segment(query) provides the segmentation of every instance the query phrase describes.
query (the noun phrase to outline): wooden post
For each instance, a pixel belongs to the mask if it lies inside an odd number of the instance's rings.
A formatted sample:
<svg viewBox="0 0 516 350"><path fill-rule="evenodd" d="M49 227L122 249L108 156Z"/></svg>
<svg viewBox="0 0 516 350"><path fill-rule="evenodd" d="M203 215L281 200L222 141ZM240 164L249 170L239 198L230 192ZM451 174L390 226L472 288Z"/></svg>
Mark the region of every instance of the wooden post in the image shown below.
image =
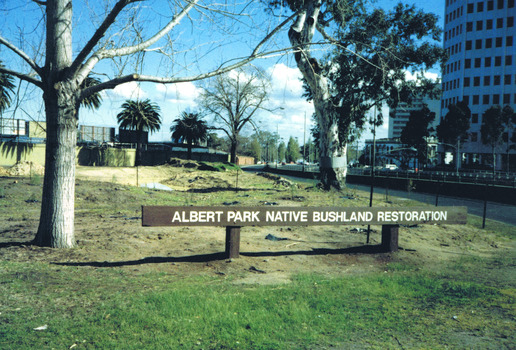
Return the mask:
<svg viewBox="0 0 516 350"><path fill-rule="evenodd" d="M230 226L226 226L226 242L225 253L227 259L235 258L239 258L240 235L240 227Z"/></svg>
<svg viewBox="0 0 516 350"><path fill-rule="evenodd" d="M399 225L382 225L382 239L381 243L382 251L389 252L393 252L398 251L398 237Z"/></svg>

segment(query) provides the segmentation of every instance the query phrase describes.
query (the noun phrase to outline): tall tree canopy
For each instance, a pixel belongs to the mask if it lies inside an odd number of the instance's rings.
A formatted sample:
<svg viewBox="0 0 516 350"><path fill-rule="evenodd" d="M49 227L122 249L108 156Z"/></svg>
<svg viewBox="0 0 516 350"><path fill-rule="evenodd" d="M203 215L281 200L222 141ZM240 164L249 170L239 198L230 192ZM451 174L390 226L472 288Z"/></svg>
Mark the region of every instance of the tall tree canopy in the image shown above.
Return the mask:
<svg viewBox="0 0 516 350"><path fill-rule="evenodd" d="M435 113L430 111L426 104L421 110L411 111L406 126L403 128L400 139L403 144L416 149L417 153L417 157L420 164L425 163L427 159L428 149L427 137L429 137L431 131L433 131L430 125L435 120Z"/></svg>
<svg viewBox="0 0 516 350"><path fill-rule="evenodd" d="M480 130L482 143L491 147L493 160L493 170L497 169L496 168L496 150L498 146L502 144L502 135L505 129L503 112L502 111L502 107L498 105L491 107L484 112L482 116L482 121Z"/></svg>
<svg viewBox="0 0 516 350"><path fill-rule="evenodd" d="M74 226L76 144L79 115L79 108L85 100L87 106L94 102L91 96L129 82L175 83L200 80L228 72L266 54L267 43L290 19L253 29L253 35L242 41L241 33L255 23L247 11L255 2L244 3L228 1L217 3L199 0L156 1L140 0L119 0L96 2L83 2L68 0L20 0L20 5L12 6L11 12L3 12L4 25L0 31L0 45L5 66L0 68L0 73L13 76L40 89L44 103L47 136L46 141L45 170L40 220L35 243L55 247L71 247L75 245ZM221 51L217 58L212 54L217 45L239 42L250 48L247 52ZM201 28L198 23L213 24L212 29L223 33L225 39L233 33L238 33L230 40L220 40L207 27ZM84 83L88 76L93 74L100 79L93 84ZM195 37L200 39L194 44L181 42ZM198 55L190 52L196 48L207 48ZM188 35L181 35L176 29L180 26Z"/></svg>
<svg viewBox="0 0 516 350"><path fill-rule="evenodd" d="M455 148L456 154L455 159L457 171L460 167L461 157L460 146L461 142L465 141L468 136L467 131L469 130L471 117L471 112L466 102L460 101L456 104L450 104L448 107L448 113L441 120L440 124L437 126L436 131L438 139L447 146L451 146Z"/></svg>
<svg viewBox="0 0 516 350"><path fill-rule="evenodd" d="M141 165L142 161L142 150L143 136L145 132L151 133L155 131L159 131L161 127L160 107L148 99L143 100L128 100L121 105L122 111L117 114L117 120L121 129L130 130L134 130L137 135L137 149L135 165Z"/></svg>
<svg viewBox="0 0 516 350"><path fill-rule="evenodd" d="M336 0L283 0L268 1L271 11L284 6L297 13L296 19L289 32L289 39L295 51L295 59L305 81L314 104L318 127L318 137L320 157L321 180L324 188L341 187L345 178L347 165L346 146L353 138L352 130L363 127L366 119L366 112L374 105L379 106L383 100L393 108L401 101L409 101L412 96L435 87L421 76L419 83L407 79L407 71L422 71L432 67L444 57L442 48L438 42L441 31L437 26L437 16L416 10L413 6L399 5L389 12L372 8L369 1L357 0L340 1ZM317 55L321 38L334 47L332 54L322 58Z"/></svg>
<svg viewBox="0 0 516 350"><path fill-rule="evenodd" d="M251 69L239 69L229 73L215 77L204 86L200 99L200 103L206 114L211 115L215 117L215 123L219 125L216 129L223 131L229 139L231 144L230 152L231 158L231 162L236 162L236 153L240 134L243 128L252 124L254 119L259 111L264 109L264 104L267 99L268 94L269 80L263 71L255 68Z"/></svg>

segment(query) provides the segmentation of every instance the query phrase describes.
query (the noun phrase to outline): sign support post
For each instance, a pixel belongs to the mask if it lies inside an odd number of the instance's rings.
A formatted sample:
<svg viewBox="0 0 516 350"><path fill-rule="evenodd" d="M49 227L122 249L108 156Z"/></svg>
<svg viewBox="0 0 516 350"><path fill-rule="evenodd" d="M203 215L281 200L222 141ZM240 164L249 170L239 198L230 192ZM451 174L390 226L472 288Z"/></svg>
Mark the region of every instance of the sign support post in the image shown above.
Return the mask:
<svg viewBox="0 0 516 350"><path fill-rule="evenodd" d="M381 250L385 252L393 252L398 251L398 241L399 225L382 225L382 233L381 246Z"/></svg>
<svg viewBox="0 0 516 350"><path fill-rule="evenodd" d="M225 258L228 259L239 258L240 236L240 231L241 227L235 226L227 226L226 229Z"/></svg>

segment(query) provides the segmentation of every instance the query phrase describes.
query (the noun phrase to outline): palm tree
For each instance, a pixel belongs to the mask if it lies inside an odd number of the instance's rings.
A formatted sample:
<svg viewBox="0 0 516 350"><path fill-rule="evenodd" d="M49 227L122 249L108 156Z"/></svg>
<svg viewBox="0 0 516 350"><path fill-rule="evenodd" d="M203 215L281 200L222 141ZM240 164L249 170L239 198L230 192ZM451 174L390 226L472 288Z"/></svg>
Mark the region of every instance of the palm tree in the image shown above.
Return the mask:
<svg viewBox="0 0 516 350"><path fill-rule="evenodd" d="M161 124L160 108L157 104L153 103L148 99L142 101L138 100L127 100L121 105L122 111L116 116L121 129L128 130L132 130L136 131L137 137L137 150L135 164L137 166L141 164L142 152L142 145L145 131L151 133L160 130Z"/></svg>
<svg viewBox="0 0 516 350"><path fill-rule="evenodd" d="M199 113L191 113L183 112L180 117L174 120L174 124L171 126L170 130L172 134L172 139L176 142L186 141L188 148L188 159L192 159L192 145L201 141L206 141L208 137L208 128L206 122L200 118Z"/></svg>
<svg viewBox="0 0 516 350"><path fill-rule="evenodd" d="M88 108L91 110L97 109L100 107L102 100L101 94L97 92L86 98L81 101L81 106ZM81 85L82 90L83 89L91 87L101 83L99 79L89 76L88 75Z"/></svg>
<svg viewBox="0 0 516 350"><path fill-rule="evenodd" d="M7 108L8 108L11 103L11 93L13 93L15 87L14 80L12 76L4 73L0 73L0 114ZM0 59L0 66L3 67L2 61Z"/></svg>

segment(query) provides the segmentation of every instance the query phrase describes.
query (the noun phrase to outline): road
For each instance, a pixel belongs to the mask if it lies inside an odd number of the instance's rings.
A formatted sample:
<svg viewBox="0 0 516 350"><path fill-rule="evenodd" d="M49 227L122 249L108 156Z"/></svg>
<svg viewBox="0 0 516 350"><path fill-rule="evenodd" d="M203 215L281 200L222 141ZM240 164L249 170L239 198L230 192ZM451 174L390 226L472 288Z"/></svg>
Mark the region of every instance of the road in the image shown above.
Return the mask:
<svg viewBox="0 0 516 350"><path fill-rule="evenodd" d="M491 220L495 220L516 226L516 206L502 204L494 202L487 202L487 213L486 217ZM438 202L438 206L466 206L468 209L468 213L481 217L483 216L484 202L480 200L475 200L439 195ZM411 192L388 189L389 196L403 198L407 198L424 203L435 204L436 200L436 195L416 192ZM348 188L369 192L371 186L354 184L347 184ZM316 181L303 178L287 176L282 176L296 181L305 182L313 182ZM250 166L243 169L247 171L263 171L263 166ZM377 187L373 190L376 194L380 193L385 194L387 190Z"/></svg>

